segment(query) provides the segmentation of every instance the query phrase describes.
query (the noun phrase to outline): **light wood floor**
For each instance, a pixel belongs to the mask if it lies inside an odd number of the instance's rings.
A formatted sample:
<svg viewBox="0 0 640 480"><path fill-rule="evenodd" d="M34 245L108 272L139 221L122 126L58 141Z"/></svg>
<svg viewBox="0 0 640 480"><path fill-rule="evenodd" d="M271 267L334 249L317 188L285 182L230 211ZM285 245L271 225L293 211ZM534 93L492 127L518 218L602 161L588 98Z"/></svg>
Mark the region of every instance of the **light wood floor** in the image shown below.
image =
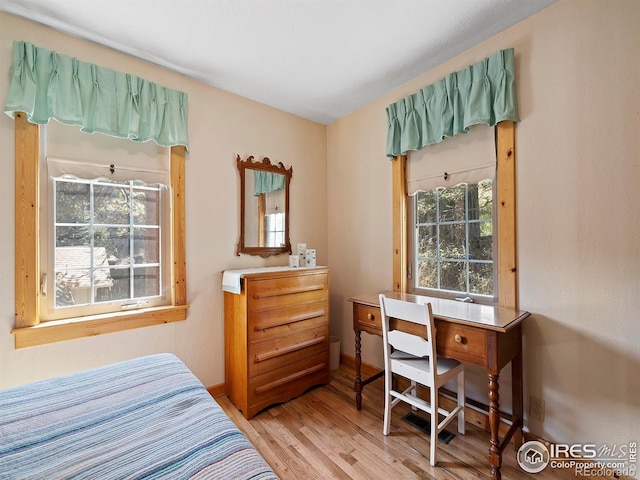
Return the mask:
<svg viewBox="0 0 640 480"><path fill-rule="evenodd" d="M447 445L438 443L438 466L429 466L429 436L406 423L402 418L411 408L399 404L393 410L390 436L385 437L382 433L383 401L383 380L379 379L367 386L363 393L363 407L360 412L355 409L353 387L354 369L342 365L337 371L332 372L332 380L329 385L314 388L294 400L268 408L247 421L226 396L216 398L219 404L255 446L282 480L316 479L320 480L337 479L402 479L473 480L490 478L487 456L489 441L488 434L471 424L466 424L466 436L458 435ZM519 479L543 480L576 478L573 472L547 468L539 474L527 474L517 465L515 448L507 447L503 456L502 476L504 480ZM456 421L449 425L456 434Z"/></svg>

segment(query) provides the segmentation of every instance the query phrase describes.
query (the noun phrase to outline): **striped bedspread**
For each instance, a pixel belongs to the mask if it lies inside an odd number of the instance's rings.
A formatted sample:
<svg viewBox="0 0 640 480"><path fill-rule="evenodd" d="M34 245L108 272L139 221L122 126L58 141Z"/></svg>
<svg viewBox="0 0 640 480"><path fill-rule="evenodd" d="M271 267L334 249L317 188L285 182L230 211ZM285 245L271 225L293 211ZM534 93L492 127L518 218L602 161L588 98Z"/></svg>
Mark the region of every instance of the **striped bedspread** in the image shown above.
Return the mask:
<svg viewBox="0 0 640 480"><path fill-rule="evenodd" d="M169 353L140 358L66 376L0 391L0 479L39 480L77 479L83 480L140 479L278 479L273 471L212 398L200 382L178 358Z"/></svg>

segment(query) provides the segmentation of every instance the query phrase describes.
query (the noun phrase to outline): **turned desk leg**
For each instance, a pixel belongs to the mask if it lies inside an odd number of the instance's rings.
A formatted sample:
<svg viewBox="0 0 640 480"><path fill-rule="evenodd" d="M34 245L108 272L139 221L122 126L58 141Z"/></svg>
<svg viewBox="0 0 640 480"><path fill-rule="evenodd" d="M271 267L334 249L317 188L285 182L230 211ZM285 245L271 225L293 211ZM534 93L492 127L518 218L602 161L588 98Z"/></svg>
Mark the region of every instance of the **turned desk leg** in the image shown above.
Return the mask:
<svg viewBox="0 0 640 480"><path fill-rule="evenodd" d="M361 410L362 404L362 391L363 387L361 375L361 333L359 330L355 330L355 378L354 389L356 393L356 404L357 410Z"/></svg>
<svg viewBox="0 0 640 480"><path fill-rule="evenodd" d="M502 455L500 447L499 430L500 422L499 399L499 375L495 374L489 374L489 423L491 433L489 455L489 460L491 467L491 478L494 480L501 480L501 470Z"/></svg>

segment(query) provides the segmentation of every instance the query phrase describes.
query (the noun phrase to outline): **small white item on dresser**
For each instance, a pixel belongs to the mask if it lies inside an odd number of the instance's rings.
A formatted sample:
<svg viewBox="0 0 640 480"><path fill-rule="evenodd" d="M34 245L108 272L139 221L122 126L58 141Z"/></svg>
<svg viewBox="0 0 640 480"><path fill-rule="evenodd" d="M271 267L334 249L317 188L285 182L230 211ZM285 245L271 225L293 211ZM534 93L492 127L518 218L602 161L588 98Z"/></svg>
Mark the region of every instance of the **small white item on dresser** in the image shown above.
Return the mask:
<svg viewBox="0 0 640 480"><path fill-rule="evenodd" d="M316 265L316 249L306 249L305 254L306 266L313 267L317 266Z"/></svg>
<svg viewBox="0 0 640 480"><path fill-rule="evenodd" d="M289 267L299 267L300 265L300 256L298 255L289 255Z"/></svg>
<svg viewBox="0 0 640 480"><path fill-rule="evenodd" d="M298 243L297 246L297 253L300 258L299 261L299 266L303 267L307 265L305 256L307 248L307 244L305 243Z"/></svg>

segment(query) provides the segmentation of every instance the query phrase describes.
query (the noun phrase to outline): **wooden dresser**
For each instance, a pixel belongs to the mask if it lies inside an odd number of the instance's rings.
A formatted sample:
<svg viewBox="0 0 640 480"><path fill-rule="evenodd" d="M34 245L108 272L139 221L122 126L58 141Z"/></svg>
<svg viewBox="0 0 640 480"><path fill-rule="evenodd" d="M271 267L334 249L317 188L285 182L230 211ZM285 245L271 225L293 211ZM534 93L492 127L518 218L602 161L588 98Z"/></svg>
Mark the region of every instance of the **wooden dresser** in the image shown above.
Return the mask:
<svg viewBox="0 0 640 480"><path fill-rule="evenodd" d="M247 420L271 404L287 401L301 394L314 385L330 383L329 348L329 270L325 268L296 268L277 271L271 270L241 274L241 284L240 293L224 292L225 321L225 374L226 390L230 399L243 413Z"/></svg>

